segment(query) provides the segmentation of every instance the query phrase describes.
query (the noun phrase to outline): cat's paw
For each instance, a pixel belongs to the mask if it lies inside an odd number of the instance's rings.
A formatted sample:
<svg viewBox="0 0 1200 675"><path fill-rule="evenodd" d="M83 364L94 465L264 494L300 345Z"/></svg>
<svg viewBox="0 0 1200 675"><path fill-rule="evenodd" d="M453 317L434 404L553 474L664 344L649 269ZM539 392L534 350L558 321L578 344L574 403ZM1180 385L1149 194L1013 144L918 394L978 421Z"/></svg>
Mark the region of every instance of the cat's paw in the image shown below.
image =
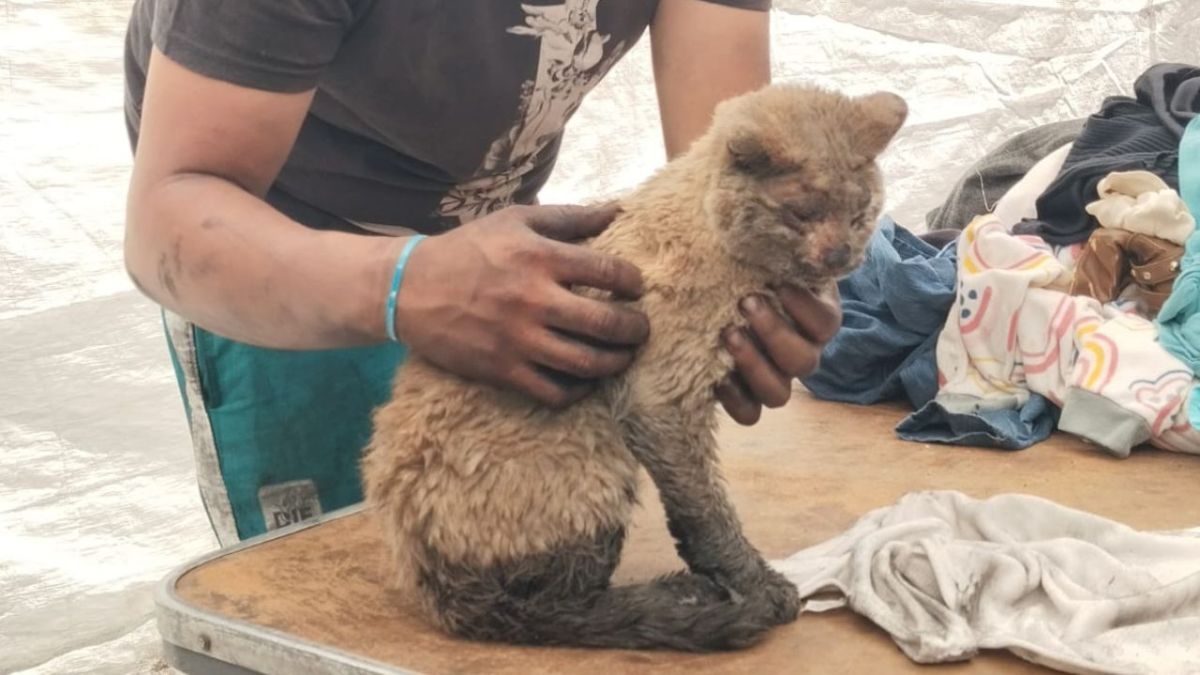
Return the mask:
<svg viewBox="0 0 1200 675"><path fill-rule="evenodd" d="M771 568L767 568L762 571L762 578L759 592L763 601L768 603L771 607L775 621L779 624L791 623L798 617L802 603L796 586L779 572Z"/></svg>
<svg viewBox="0 0 1200 675"><path fill-rule="evenodd" d="M736 602L746 602L761 605L769 611L773 623L777 625L790 623L798 617L802 603L796 586L783 575L768 565L765 561L761 561L749 570L735 576L724 577L718 581L728 589L732 600Z"/></svg>

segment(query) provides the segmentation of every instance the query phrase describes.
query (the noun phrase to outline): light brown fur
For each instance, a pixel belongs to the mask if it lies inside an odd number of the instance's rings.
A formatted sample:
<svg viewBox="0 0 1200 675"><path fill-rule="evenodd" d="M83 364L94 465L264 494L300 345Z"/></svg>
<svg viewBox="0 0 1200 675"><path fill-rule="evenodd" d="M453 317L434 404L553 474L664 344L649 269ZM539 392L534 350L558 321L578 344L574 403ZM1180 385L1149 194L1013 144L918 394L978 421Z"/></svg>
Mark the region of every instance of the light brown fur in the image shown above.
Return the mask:
<svg viewBox="0 0 1200 675"><path fill-rule="evenodd" d="M422 599L430 618L449 631L470 637L534 643L696 649L736 647L751 643L770 626L793 619L799 607L794 588L771 570L747 541L722 486L716 457L714 387L731 372L731 360L719 342L723 328L743 323L737 308L739 299L785 282L821 288L858 265L880 209L882 190L874 160L904 121L906 109L899 97L883 94L856 99L796 85L776 85L720 105L709 132L622 202L623 214L590 245L631 261L642 269L646 292L634 305L651 317L652 334L628 372L568 409L553 412L515 394L455 377L413 355L397 373L392 401L377 411L375 436L362 463L366 497L381 521L399 583ZM691 573L634 588L619 598L606 586L635 500L638 465L646 467L660 491L672 531ZM570 616L590 613L587 623L571 623Z"/></svg>

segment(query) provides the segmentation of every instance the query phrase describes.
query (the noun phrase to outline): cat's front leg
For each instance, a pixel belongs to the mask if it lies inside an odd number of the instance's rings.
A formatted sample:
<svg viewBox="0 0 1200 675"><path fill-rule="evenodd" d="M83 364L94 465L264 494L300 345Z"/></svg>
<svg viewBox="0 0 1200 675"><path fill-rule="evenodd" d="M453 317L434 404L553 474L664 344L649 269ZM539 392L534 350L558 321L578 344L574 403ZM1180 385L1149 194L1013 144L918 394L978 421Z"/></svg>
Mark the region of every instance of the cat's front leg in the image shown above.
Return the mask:
<svg viewBox="0 0 1200 675"><path fill-rule="evenodd" d="M657 410L635 414L625 420L623 430L628 446L656 483L667 517L669 531L675 540L678 553L694 573L709 576L750 601L769 601L775 619L781 623L789 622L797 616L800 604L796 587L768 565L744 535L741 523L727 494L716 459L716 443L708 420L688 420L675 409L664 406Z"/></svg>

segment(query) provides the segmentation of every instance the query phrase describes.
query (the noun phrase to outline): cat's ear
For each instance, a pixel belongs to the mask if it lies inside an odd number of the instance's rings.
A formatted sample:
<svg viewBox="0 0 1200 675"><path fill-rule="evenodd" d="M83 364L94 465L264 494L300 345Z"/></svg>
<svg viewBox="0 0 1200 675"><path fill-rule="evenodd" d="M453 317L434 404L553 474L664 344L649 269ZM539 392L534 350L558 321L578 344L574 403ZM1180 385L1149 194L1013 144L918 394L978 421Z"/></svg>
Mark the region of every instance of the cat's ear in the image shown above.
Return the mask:
<svg viewBox="0 0 1200 675"><path fill-rule="evenodd" d="M855 140L858 149L868 157L873 159L883 152L907 119L908 107L904 99L897 95L885 91L855 98L853 102L858 112L858 127Z"/></svg>
<svg viewBox="0 0 1200 675"><path fill-rule="evenodd" d="M770 172L772 160L760 135L750 130L739 130L732 135L727 143L730 164L736 170L753 175L761 175Z"/></svg>

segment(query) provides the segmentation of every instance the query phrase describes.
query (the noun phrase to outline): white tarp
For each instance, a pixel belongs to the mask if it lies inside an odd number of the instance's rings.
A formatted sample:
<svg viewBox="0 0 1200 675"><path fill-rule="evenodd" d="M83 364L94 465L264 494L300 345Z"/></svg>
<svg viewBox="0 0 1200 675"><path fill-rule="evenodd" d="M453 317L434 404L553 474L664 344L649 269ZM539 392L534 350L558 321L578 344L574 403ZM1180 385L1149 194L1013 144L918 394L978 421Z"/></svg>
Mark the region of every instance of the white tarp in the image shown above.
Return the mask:
<svg viewBox="0 0 1200 675"><path fill-rule="evenodd" d="M213 546L194 488L186 429L154 309L133 292L121 268L124 190L129 160L120 108L122 38L130 0L0 0L0 672L122 674L147 670L158 641L151 626L151 589L168 568ZM1086 115L1108 94L1127 92L1134 78L1153 60L1199 61L1200 0L776 0L773 43L775 73L779 79L808 79L854 92L888 88L906 96L912 111L909 124L885 159L892 212L902 224L916 226L962 170L989 147L1015 132L1044 122ZM556 175L542 197L547 201L586 200L629 187L653 169L663 158L645 41L592 95L571 125Z"/></svg>
<svg viewBox="0 0 1200 675"><path fill-rule="evenodd" d="M1200 62L1200 0L777 0L773 24L773 70L775 79L812 81L854 93L885 89L904 95L910 106L910 120L882 162L888 176L889 210L903 226L920 227L925 211L937 204L949 185L982 153L1017 132L1047 122L1084 117L1098 107L1105 96L1130 92L1133 81L1150 63L1161 61ZM638 180L662 160L648 46L644 41L594 93L581 109L565 141L562 164L542 196L548 201L623 189Z"/></svg>

